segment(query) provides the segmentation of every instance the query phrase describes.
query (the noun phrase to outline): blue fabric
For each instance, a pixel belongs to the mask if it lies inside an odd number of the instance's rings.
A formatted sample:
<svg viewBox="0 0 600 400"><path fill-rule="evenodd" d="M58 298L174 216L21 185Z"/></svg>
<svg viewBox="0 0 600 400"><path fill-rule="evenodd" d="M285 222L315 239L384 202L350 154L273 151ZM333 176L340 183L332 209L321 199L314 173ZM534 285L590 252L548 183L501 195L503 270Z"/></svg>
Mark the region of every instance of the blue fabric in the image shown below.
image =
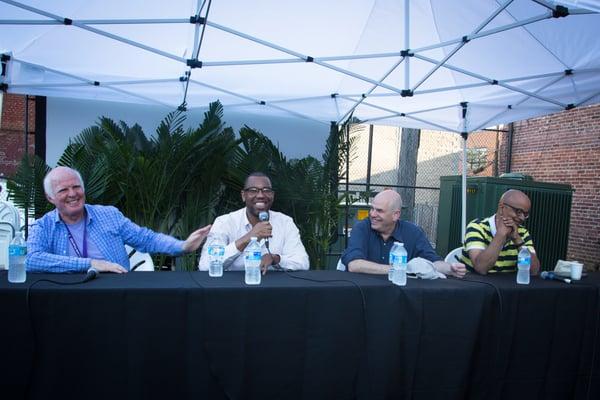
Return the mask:
<svg viewBox="0 0 600 400"><path fill-rule="evenodd" d="M405 221L397 221L395 230L388 240L384 241L380 234L371 228L370 219L368 218L355 224L351 232L347 248L342 255L342 263L347 266L352 261L358 259L366 260L381 264L389 264L389 253L394 242L397 241L403 243L408 255L408 260L418 257L426 259L432 262L443 260L440 256L436 254L422 229L413 223Z"/></svg>
<svg viewBox="0 0 600 400"><path fill-rule="evenodd" d="M124 245L127 244L139 251L149 253L164 253L174 255L181 255L183 242L170 236L154 232L146 228L140 227L127 218L117 209L111 206L85 205L87 216L87 230L88 240L93 242L102 255L102 259L119 264L129 271L129 260ZM39 219L32 225L27 244L27 272L85 272L91 267L91 258L81 258L69 256L69 245L68 232L57 211L53 210Z"/></svg>

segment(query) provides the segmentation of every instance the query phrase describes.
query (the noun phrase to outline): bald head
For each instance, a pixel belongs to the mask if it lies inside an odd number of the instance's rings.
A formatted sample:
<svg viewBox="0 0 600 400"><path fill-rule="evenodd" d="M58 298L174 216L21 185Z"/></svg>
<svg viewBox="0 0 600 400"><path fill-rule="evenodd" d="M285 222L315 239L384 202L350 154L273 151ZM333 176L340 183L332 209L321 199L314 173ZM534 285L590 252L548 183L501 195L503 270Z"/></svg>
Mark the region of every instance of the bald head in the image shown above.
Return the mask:
<svg viewBox="0 0 600 400"><path fill-rule="evenodd" d="M82 188L84 188L84 184L80 173L76 170L69 167L60 166L51 170L45 177L43 181L44 190L46 195L52 199L55 195L55 187L56 183L68 177L75 177L80 183Z"/></svg>
<svg viewBox="0 0 600 400"><path fill-rule="evenodd" d="M522 225L528 217L531 206L530 200L526 194L518 190L511 189L504 193L499 200L498 206L497 215L506 218L512 218L518 225Z"/></svg>
<svg viewBox="0 0 600 400"><path fill-rule="evenodd" d="M381 192L374 197L374 203L376 202L385 207L386 211L400 211L402 207L402 200L400 194L393 190L387 189Z"/></svg>
<svg viewBox="0 0 600 400"><path fill-rule="evenodd" d="M527 204L527 211L530 207L530 201L527 195L521 191L514 189L510 189L504 193L501 197L499 201L499 205L502 204L510 204L517 203L521 205ZM523 207L518 207L521 208Z"/></svg>
<svg viewBox="0 0 600 400"><path fill-rule="evenodd" d="M399 194L392 190L384 190L375 196L371 205L370 215L371 228L380 233L385 241L391 235L395 228L397 222L400 218L400 212L402 204L401 198Z"/></svg>

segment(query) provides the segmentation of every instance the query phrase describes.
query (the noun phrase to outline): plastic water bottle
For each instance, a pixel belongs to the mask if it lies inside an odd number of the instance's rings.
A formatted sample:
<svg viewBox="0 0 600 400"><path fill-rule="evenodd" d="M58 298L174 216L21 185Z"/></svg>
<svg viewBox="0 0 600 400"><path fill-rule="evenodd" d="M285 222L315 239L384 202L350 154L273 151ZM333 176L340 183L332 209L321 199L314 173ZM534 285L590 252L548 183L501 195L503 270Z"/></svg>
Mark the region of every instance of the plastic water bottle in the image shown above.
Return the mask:
<svg viewBox="0 0 600 400"><path fill-rule="evenodd" d="M8 281L14 283L23 283L26 279L26 267L25 269L27 249L26 244L21 232L17 232L17 234L11 242L9 246L9 264Z"/></svg>
<svg viewBox="0 0 600 400"><path fill-rule="evenodd" d="M389 262L390 268L388 272L388 281L393 282L394 273L395 273L394 265L398 263L400 261L396 261L396 257L398 256L398 248L400 243L398 242L394 242L390 251L389 256Z"/></svg>
<svg viewBox="0 0 600 400"><path fill-rule="evenodd" d="M531 255L529 250L524 244L518 254L518 258L517 269L518 267L516 282L519 284L530 284L530 277Z"/></svg>
<svg viewBox="0 0 600 400"><path fill-rule="evenodd" d="M247 246L244 251L245 280L245 283L249 285L256 285L260 284L261 280L260 268L261 258L261 248L257 240L257 237L251 237L251 241Z"/></svg>
<svg viewBox="0 0 600 400"><path fill-rule="evenodd" d="M209 268L209 277L222 277L223 273L223 267L225 248L225 244L223 240L217 235L212 236L208 244Z"/></svg>
<svg viewBox="0 0 600 400"><path fill-rule="evenodd" d="M403 243L395 243L398 244L396 249L395 262L394 266L393 283L399 286L405 286L407 282L407 252L405 248Z"/></svg>

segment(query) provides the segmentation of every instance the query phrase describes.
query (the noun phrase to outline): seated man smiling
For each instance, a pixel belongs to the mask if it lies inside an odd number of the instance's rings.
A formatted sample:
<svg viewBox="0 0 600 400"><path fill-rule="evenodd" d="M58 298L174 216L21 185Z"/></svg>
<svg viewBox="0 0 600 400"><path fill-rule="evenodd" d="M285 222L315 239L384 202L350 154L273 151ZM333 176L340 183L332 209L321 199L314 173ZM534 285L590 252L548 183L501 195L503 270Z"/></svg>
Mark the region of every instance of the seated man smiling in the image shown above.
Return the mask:
<svg viewBox="0 0 600 400"><path fill-rule="evenodd" d="M225 270L244 270L243 252L253 236L258 238L262 250L261 269L264 276L269 266L277 266L287 270L307 270L309 266L309 259L301 240L299 232L291 217L271 209L275 196L269 177L260 172L254 172L247 177L241 193L241 197L245 204L244 208L219 217L215 220L210 233L224 238L226 246L223 265ZM209 262L207 246L204 246L199 263L199 270L208 270ZM265 221L261 221L258 215L262 212L268 213L269 218Z"/></svg>
<svg viewBox="0 0 600 400"><path fill-rule="evenodd" d="M435 269L443 274L463 278L466 272L465 266L461 263L448 263L444 261L436 254L422 229L410 222L400 220L400 212L402 205L401 196L393 190L384 190L374 197L368 219L359 222L353 227L347 248L342 255L342 263L348 267L349 272L358 272L372 274L388 274L390 268L389 261L389 255L391 248L396 241L403 243L407 253L408 261L416 257L420 257L432 262Z"/></svg>

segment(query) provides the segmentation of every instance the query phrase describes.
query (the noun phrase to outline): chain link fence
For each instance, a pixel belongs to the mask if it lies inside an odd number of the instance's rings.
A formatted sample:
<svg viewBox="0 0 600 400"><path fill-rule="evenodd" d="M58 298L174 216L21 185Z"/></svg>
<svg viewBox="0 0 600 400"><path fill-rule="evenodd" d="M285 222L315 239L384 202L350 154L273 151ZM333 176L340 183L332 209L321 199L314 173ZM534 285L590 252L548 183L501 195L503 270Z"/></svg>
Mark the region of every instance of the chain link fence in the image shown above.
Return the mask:
<svg viewBox="0 0 600 400"><path fill-rule="evenodd" d="M347 219L349 232L354 222L367 216L372 197L381 190L388 188L399 192L403 200L402 219L413 222L423 229L435 249L435 244L439 203L440 176L457 175L462 174L462 137L456 133L426 130L404 130L395 127L362 125L350 131L353 142L348 173L348 181L342 181L339 189L341 194L348 192L350 205L347 209L344 204L339 205L350 215L342 217L340 235L344 236ZM469 134L467 141L467 170L469 176L498 176L501 165L499 157L501 144L506 131L502 126ZM402 156L415 159L408 162L402 160ZM403 153L402 145L407 146Z"/></svg>

